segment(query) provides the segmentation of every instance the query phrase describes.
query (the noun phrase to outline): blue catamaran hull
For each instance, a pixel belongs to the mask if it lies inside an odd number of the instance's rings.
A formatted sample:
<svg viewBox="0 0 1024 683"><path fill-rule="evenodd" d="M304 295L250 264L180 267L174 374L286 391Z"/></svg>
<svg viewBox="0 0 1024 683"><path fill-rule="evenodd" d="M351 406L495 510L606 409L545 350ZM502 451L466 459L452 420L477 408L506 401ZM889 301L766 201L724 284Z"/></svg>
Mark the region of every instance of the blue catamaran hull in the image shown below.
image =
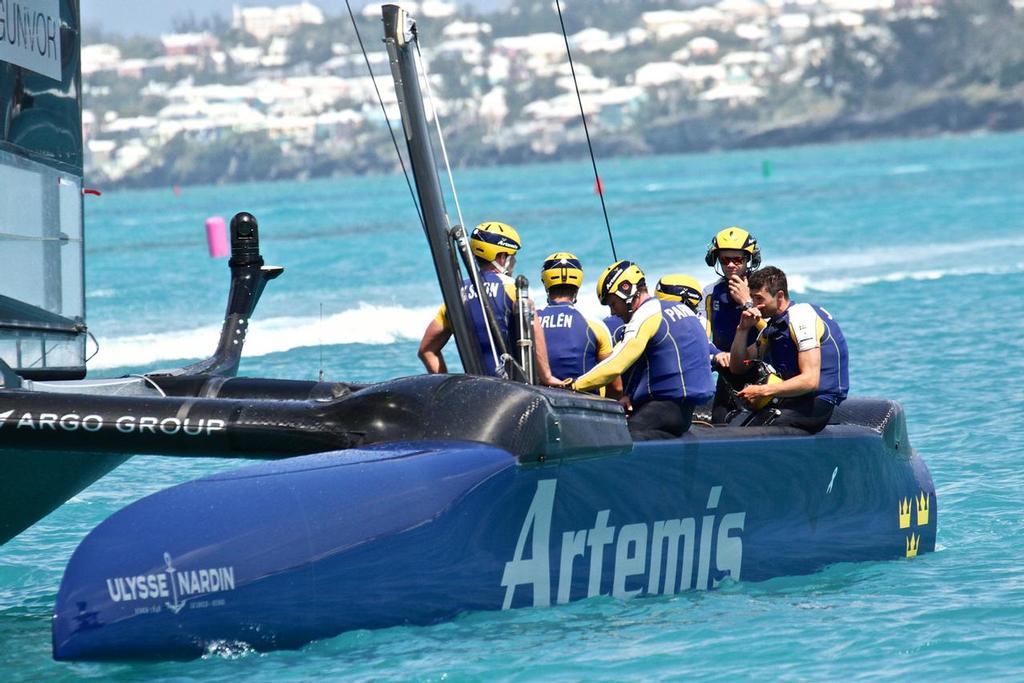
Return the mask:
<svg viewBox="0 0 1024 683"><path fill-rule="evenodd" d="M934 550L937 514L934 486L924 463L907 444L901 412L880 429L838 424L817 435L765 435L743 429L699 429L680 440L638 443L629 452L593 457L571 457L526 466L504 449L471 442L424 442L384 445L260 464L158 492L116 513L88 536L71 559L58 595L53 628L54 654L57 659L198 657L213 643L243 643L260 650L295 647L349 630L438 622L465 611L553 605L596 595L634 596L713 588L726 579L759 581L778 576L810 573L835 562L897 559Z"/></svg>

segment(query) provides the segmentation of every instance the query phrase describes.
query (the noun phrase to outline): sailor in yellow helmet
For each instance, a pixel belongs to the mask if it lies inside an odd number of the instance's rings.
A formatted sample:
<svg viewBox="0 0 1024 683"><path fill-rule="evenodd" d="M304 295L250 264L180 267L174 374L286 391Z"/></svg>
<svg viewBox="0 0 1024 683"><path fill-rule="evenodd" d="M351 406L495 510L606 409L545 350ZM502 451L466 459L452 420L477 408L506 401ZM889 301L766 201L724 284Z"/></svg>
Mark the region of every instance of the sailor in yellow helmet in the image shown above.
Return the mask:
<svg viewBox="0 0 1024 683"><path fill-rule="evenodd" d="M629 422L630 432L636 440L677 437L689 429L694 407L712 397L713 389L705 328L693 311L683 303L663 300L649 295L643 271L632 261L618 261L607 268L597 280L598 299L626 323L622 341L616 345L609 357L571 383L572 388L583 391L606 385L621 374L624 380L624 395L620 402L633 413Z"/></svg>
<svg viewBox="0 0 1024 683"><path fill-rule="evenodd" d="M736 376L729 370L730 362L729 354L743 310L749 310L753 305L747 281L748 275L759 268L761 263L761 253L756 238L746 230L735 225L720 230L712 239L705 256L705 263L721 277L704 289L704 316L711 330L711 340L714 347L714 364L719 373L712 413L713 422L725 422L733 411L740 408L734 404L733 389L740 389L749 379L744 375ZM751 329L748 334L748 344L754 341L763 322L758 329Z"/></svg>
<svg viewBox="0 0 1024 683"><path fill-rule="evenodd" d="M521 240L517 231L510 225L495 221L480 223L471 233L469 242L481 274L481 283L492 305L501 335L508 351L514 349L513 343L516 290L511 274L516 262L516 255L521 246ZM422 337L418 355L429 373L447 373L447 367L442 351L453 332L443 303ZM489 341L490 335L481 307L473 304L478 295L471 281L467 277L461 288L462 299L476 332L481 359L491 375L497 375L500 359ZM538 376L543 384L561 384L551 376L548 364L543 330L535 323L535 335Z"/></svg>
<svg viewBox="0 0 1024 683"><path fill-rule="evenodd" d="M701 285L695 278L684 274L670 274L662 277L656 285L655 294L658 298L664 301L683 303L700 317L702 313L700 307L703 297ZM702 323L709 340L709 356L714 357L718 351L711 342L711 333L710 324L706 318L701 317Z"/></svg>
<svg viewBox="0 0 1024 683"><path fill-rule="evenodd" d="M577 296L583 281L583 271L580 261L574 254L567 252L556 252L546 257L541 269L541 278L547 293L547 306L537 311L537 317L544 330L551 373L557 377L577 377L585 373L611 354L612 348L611 336L604 323L590 319L576 308ZM615 398L621 393L621 382L616 380L612 385Z"/></svg>
<svg viewBox="0 0 1024 683"><path fill-rule="evenodd" d="M698 281L693 277L682 274L671 274L662 277L657 283L655 293L658 298L666 301L679 302L685 303L694 313L699 313L699 306L703 298L702 289Z"/></svg>

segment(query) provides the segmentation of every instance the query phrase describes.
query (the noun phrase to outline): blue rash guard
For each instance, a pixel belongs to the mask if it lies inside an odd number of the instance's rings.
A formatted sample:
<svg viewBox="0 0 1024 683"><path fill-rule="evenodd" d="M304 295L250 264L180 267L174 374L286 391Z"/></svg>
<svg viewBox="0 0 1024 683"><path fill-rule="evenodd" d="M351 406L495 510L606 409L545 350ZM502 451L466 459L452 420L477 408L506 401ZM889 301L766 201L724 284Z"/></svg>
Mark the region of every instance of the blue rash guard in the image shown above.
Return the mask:
<svg viewBox="0 0 1024 683"><path fill-rule="evenodd" d="M718 351L730 352L743 309L731 297L728 287L728 281L721 277L718 281L704 288L704 310L703 317L708 321L711 332L711 342L717 351L712 351L712 355ZM752 328L748 334L747 345L753 344L757 336L758 330Z"/></svg>
<svg viewBox="0 0 1024 683"><path fill-rule="evenodd" d="M707 401L713 396L714 390L708 353L706 327L692 311L682 303L666 302L653 297L646 300L635 312L625 328L622 342L616 345L611 355L587 373L576 380L573 387L582 391L609 384L616 376L623 374L627 393L636 407L652 400L684 400L695 403Z"/></svg>
<svg viewBox="0 0 1024 683"><path fill-rule="evenodd" d="M570 303L549 303L545 308L538 311L537 316L544 333L552 376L560 378L576 378L590 370L597 364L599 356L604 357L611 353L612 347L610 334L602 323L593 321L585 316Z"/></svg>
<svg viewBox="0 0 1024 683"><path fill-rule="evenodd" d="M771 320L758 336L756 343L759 355L772 365L783 379L788 379L799 374L798 352L821 347L821 365L818 388L815 392L815 397L837 406L847 397L849 386L847 345L839 325L826 310L816 305L804 303L797 304L791 303L784 313Z"/></svg>
<svg viewBox="0 0 1024 683"><path fill-rule="evenodd" d="M603 321L610 334L613 344L616 344L620 342L625 329L625 324L622 319L615 315L609 315L603 319Z"/></svg>
<svg viewBox="0 0 1024 683"><path fill-rule="evenodd" d="M509 276L492 271L484 271L481 275L482 284L494 310L497 322L507 349L512 350L512 333L514 329L516 290L514 282ZM479 350L485 371L492 376L498 375L495 359L496 355L489 341L488 329L482 309L477 300L477 293L470 280L465 279L461 288L462 301L471 319L479 344ZM434 319L451 332L452 328L446 314L446 307L442 303Z"/></svg>

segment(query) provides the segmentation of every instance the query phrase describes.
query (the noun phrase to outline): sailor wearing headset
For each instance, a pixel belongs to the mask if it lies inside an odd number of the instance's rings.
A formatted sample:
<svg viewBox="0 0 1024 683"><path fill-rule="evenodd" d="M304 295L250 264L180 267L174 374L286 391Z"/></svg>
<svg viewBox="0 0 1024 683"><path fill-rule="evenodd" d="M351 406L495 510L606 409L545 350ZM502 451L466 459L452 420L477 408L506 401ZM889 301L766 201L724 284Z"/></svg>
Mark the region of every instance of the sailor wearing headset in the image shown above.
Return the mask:
<svg viewBox="0 0 1024 683"><path fill-rule="evenodd" d="M709 359L706 328L693 311L681 302L666 301L649 295L643 271L632 261L618 261L607 268L597 281L598 299L625 323L622 341L616 345L609 357L578 378L565 381L573 390L584 391L606 385L622 374L626 393L620 401L628 411L633 410L628 427L635 440L679 437L690 428L694 406L710 399L714 392Z"/></svg>
<svg viewBox="0 0 1024 683"><path fill-rule="evenodd" d="M743 228L732 226L719 231L713 238L707 250L705 261L708 266L714 268L720 279L704 288L704 316L710 328L712 344L715 348L713 361L718 377L712 411L712 421L718 423L725 422L732 411L739 409L733 399L733 389L738 390L754 379L743 367L738 375L730 369L730 352L742 313L754 307L747 281L747 276L761 266L761 253L756 238ZM758 321L746 334L746 345L753 344L759 331L764 328L764 321Z"/></svg>

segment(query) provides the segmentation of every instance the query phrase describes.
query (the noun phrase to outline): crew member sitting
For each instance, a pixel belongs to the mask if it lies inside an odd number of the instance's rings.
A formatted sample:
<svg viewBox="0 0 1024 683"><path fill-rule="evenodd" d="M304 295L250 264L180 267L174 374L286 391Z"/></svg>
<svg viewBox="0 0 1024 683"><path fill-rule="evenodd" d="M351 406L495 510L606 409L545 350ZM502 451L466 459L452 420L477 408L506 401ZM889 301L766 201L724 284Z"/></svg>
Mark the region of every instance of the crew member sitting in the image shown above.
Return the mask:
<svg viewBox="0 0 1024 683"><path fill-rule="evenodd" d="M613 349L609 332L603 322L591 320L578 310L575 305L583 277L583 270L577 256L567 252L557 252L547 257L542 265L541 278L547 292L547 307L538 311L537 316L545 335L551 373L557 377L578 377L591 369L600 361L608 357ZM611 393L617 398L621 393L621 380L617 380L610 385Z"/></svg>
<svg viewBox="0 0 1024 683"><path fill-rule="evenodd" d="M521 247L521 240L516 230L507 224L493 221L479 224L472 232L469 241L480 271L481 283L493 309L502 340L509 351L513 350L516 289L511 275L516 261L516 254ZM498 376L503 361L490 341L491 333L471 280L466 278L460 290L463 304L468 312L479 343L479 353L488 374ZM425 331L417 354L430 374L447 373L447 367L442 350L454 332L446 315L446 308L443 303ZM536 364L539 382L546 385L562 386L562 381L552 377L549 368L544 333L535 317L534 331Z"/></svg>
<svg viewBox="0 0 1024 683"><path fill-rule="evenodd" d="M709 323L715 356L713 364L718 372L718 377L712 411L712 421L718 423L727 422L730 414L741 409L733 400L734 391L753 379L745 370L741 376L731 374L729 354L741 313L753 306L747 282L748 275L761 265L761 253L756 238L743 228L732 226L719 231L713 238L706 252L705 261L709 267L713 267L720 278L704 289L704 316ZM745 340L745 346L754 343L758 330L751 328Z"/></svg>
<svg viewBox="0 0 1024 683"><path fill-rule="evenodd" d="M750 384L740 391L739 396L749 402L766 397L779 397L778 409L781 413L771 424L797 427L816 434L827 425L835 407L846 398L849 386L847 345L839 325L825 309L809 303L794 303L789 299L787 278L779 268L768 266L750 275L748 282L754 307L744 311L739 322L730 355L730 364L733 374L745 372L744 361L761 358L773 366L784 381L772 384ZM744 345L747 333L762 317L769 322L751 346Z"/></svg>
<svg viewBox="0 0 1024 683"><path fill-rule="evenodd" d="M622 342L616 345L609 357L571 383L573 389L584 391L606 385L622 374L626 393L620 400L627 412L632 411L628 426L635 440L661 439L680 436L690 428L694 406L712 398L713 388L705 328L691 309L681 303L663 301L649 295L644 274L634 262L620 261L608 267L597 281L598 299L626 323Z"/></svg>

